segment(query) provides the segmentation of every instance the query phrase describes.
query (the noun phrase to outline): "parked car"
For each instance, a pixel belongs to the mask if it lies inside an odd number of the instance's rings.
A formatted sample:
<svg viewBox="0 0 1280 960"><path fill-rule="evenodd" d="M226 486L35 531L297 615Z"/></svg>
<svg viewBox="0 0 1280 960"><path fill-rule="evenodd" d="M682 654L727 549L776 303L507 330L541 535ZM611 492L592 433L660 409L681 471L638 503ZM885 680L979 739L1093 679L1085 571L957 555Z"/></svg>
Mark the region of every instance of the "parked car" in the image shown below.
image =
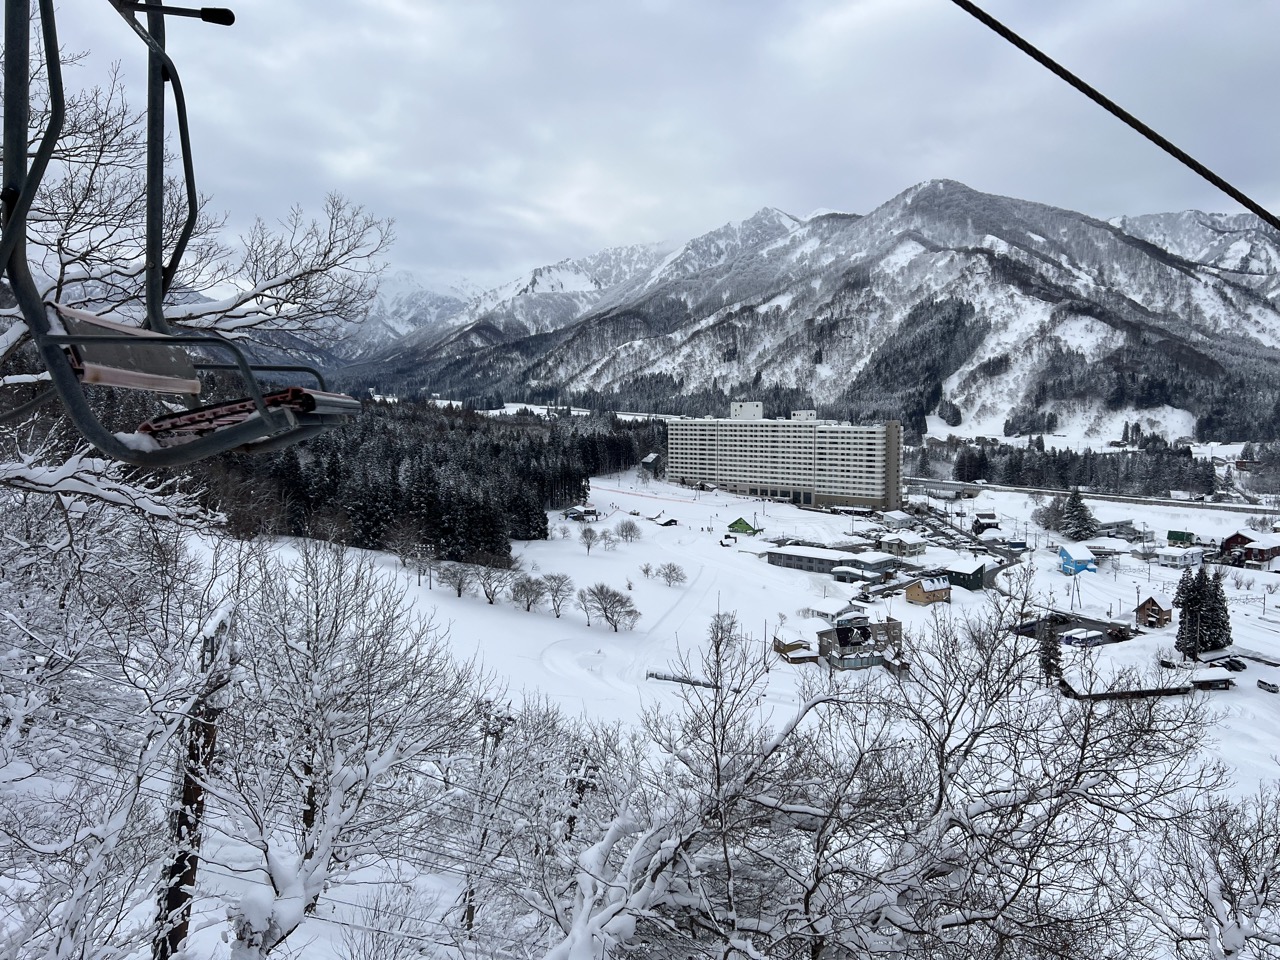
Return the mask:
<svg viewBox="0 0 1280 960"><path fill-rule="evenodd" d="M1275 683L1261 679L1256 682L1258 687L1270 693L1276 694L1280 692L1280 686Z"/></svg>
<svg viewBox="0 0 1280 960"><path fill-rule="evenodd" d="M1223 660L1220 665L1232 672L1241 672L1247 670L1247 663L1239 658L1231 657Z"/></svg>

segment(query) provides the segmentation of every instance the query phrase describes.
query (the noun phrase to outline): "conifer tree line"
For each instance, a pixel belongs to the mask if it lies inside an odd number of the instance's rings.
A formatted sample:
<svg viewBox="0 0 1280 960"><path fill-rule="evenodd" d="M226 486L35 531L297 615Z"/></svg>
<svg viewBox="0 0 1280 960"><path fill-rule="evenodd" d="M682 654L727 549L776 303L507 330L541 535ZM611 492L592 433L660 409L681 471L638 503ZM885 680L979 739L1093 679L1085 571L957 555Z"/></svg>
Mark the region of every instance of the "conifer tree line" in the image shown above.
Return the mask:
<svg viewBox="0 0 1280 960"><path fill-rule="evenodd" d="M230 456L205 469L213 505L226 512L232 532L242 535L264 532L287 535L311 535L372 549L404 550L427 547L438 560L499 562L511 559L510 540L547 539L546 512L586 500L591 476L631 468L650 452L665 450L665 426L659 421L626 422L608 415L549 422L535 415L490 418L458 407L406 402L393 404L369 403L354 424L300 446L264 456Z"/></svg>
<svg viewBox="0 0 1280 960"><path fill-rule="evenodd" d="M1172 602L1180 611L1175 647L1187 657L1196 658L1200 653L1224 649L1232 643L1230 617L1223 585L1223 575L1220 569L1210 576L1202 564L1194 575L1189 568L1183 571Z"/></svg>
<svg viewBox="0 0 1280 960"><path fill-rule="evenodd" d="M965 482L987 480L994 483L1066 490L1080 486L1101 493L1168 497L1170 490L1184 490L1198 494L1211 494L1217 489L1215 472L1211 460L1193 457L1190 448L1171 446L1161 438L1148 437L1144 449L1103 454L1087 449L1081 452L1044 447L1043 437L1039 437L1029 446L979 444L975 446L955 444L951 478Z"/></svg>

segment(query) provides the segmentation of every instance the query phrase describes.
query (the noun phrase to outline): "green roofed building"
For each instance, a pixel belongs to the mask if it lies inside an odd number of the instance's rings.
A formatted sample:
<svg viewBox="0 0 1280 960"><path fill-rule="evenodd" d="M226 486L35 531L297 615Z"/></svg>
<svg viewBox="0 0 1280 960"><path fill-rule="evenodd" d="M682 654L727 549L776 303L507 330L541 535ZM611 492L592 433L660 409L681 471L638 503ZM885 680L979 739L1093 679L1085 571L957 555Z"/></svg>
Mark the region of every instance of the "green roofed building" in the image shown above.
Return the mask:
<svg viewBox="0 0 1280 960"><path fill-rule="evenodd" d="M727 526L729 531L736 534L755 535L761 532L763 528L756 528L742 518L738 518Z"/></svg>

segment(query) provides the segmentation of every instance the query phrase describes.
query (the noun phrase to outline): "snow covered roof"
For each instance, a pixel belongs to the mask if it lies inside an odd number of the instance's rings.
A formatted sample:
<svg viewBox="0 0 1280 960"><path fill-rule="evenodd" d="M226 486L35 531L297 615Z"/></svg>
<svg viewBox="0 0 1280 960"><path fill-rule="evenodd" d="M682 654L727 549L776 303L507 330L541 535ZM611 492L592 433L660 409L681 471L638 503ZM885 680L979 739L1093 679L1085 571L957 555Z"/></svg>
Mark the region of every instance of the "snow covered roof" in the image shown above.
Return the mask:
<svg viewBox="0 0 1280 960"><path fill-rule="evenodd" d="M1197 547L1166 547L1157 548L1155 552L1157 556L1174 557L1181 557L1191 553L1203 554L1203 548Z"/></svg>
<svg viewBox="0 0 1280 960"><path fill-rule="evenodd" d="M900 510L883 512L882 517L887 520L904 521L913 522L913 518L908 514Z"/></svg>
<svg viewBox="0 0 1280 960"><path fill-rule="evenodd" d="M826 548L795 545L788 545L769 548L767 553L805 557L834 561L842 561L850 558L851 554L846 551L831 550Z"/></svg>
<svg viewBox="0 0 1280 960"><path fill-rule="evenodd" d="M1096 559L1094 555L1085 544L1063 544L1060 549L1068 555L1071 559L1078 560L1091 560Z"/></svg>
<svg viewBox="0 0 1280 960"><path fill-rule="evenodd" d="M917 545L926 543L925 538L918 534L912 531L903 531L895 533L888 534L881 538L882 542L890 541L902 543L908 545Z"/></svg>
<svg viewBox="0 0 1280 960"><path fill-rule="evenodd" d="M801 609L814 611L833 616L842 612L849 607L849 601L837 597L825 597L808 600Z"/></svg>
<svg viewBox="0 0 1280 960"><path fill-rule="evenodd" d="M867 551L848 558L854 565L868 565L888 561L895 561L897 558L890 554L877 551Z"/></svg>
<svg viewBox="0 0 1280 960"><path fill-rule="evenodd" d="M1161 592L1149 592L1144 596L1142 601L1139 606L1149 601L1154 601L1162 610L1171 610L1173 606L1172 599L1168 594Z"/></svg>
<svg viewBox="0 0 1280 960"><path fill-rule="evenodd" d="M971 575L984 569L987 562L986 558L973 558L971 559L958 559L947 566L945 571L963 575Z"/></svg>
<svg viewBox="0 0 1280 960"><path fill-rule="evenodd" d="M932 578L922 578L916 581L925 592L949 591L950 587L949 581L941 577L936 577Z"/></svg>
<svg viewBox="0 0 1280 960"><path fill-rule="evenodd" d="M1238 531L1239 535L1246 538L1251 545L1261 548L1273 548L1280 547L1280 534L1270 533L1264 533L1248 529L1242 529Z"/></svg>

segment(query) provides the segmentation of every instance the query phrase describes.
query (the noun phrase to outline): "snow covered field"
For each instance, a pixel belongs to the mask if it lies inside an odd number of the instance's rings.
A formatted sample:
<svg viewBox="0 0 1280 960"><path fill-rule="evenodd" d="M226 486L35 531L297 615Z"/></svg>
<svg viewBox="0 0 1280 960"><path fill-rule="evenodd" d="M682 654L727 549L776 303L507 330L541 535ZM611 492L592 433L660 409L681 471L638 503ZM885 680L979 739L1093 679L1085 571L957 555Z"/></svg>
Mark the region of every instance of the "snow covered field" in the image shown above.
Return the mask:
<svg viewBox="0 0 1280 960"><path fill-rule="evenodd" d="M557 702L567 713L611 720L632 721L647 704L675 704L676 685L647 677L649 672L670 672L681 653L700 650L715 611L735 612L749 634L765 643L784 616L793 627L802 617L799 611L818 598L852 598L859 588L822 575L769 565L761 555L767 537L783 536L835 546L871 532L875 524L722 493L695 492L663 481L642 485L630 473L593 480L591 501L601 514L594 527L611 529L624 518L637 521L643 539L587 552L577 538L582 526L551 513L552 540L514 544L526 572L570 574L577 588L602 582L631 595L642 617L634 629L617 633L597 622L588 626L581 610L568 604L558 620L546 606L528 612L506 600L490 606L480 593L460 598L440 584L418 586L412 573L404 571L414 601L448 627L453 648L460 657L476 657L505 682L513 699L522 691L538 692ZM1037 548L1024 555L1037 595L1053 607L1101 620L1132 619L1136 599L1150 592L1173 593L1179 572L1125 556L1100 562L1098 572L1067 579L1057 568L1056 536L1029 524L1035 503L1023 495L986 490L964 509L994 509L1006 531L1026 531ZM1280 773L1272 756L1280 752L1280 698L1256 687L1259 678L1280 682L1280 669L1252 661L1233 690L1210 694L1221 712L1219 750L1244 793ZM1236 646L1280 660L1280 594L1268 594L1268 585L1280 585L1280 574L1246 571L1243 590L1226 580ZM1097 500L1090 505L1100 520L1131 518L1161 542L1169 529L1187 530L1218 539L1244 526L1248 515L1184 507L1144 506L1137 509ZM928 630L935 616L973 613L989 601L982 595L955 588L950 607L918 607L897 596L870 603L872 619L898 618L907 632ZM1122 666L1153 670L1159 657L1173 653L1174 625L1090 652L1104 670ZM820 667L777 663L771 673L767 701L780 707L794 702L798 672ZM689 579L675 587L641 575L642 564L679 563ZM741 516L764 533L721 545L728 524ZM932 545L921 560L940 567L972 553ZM676 526L660 527L652 518L677 520ZM390 555L381 561L390 569L399 565ZM555 532L562 525L570 530L567 540Z"/></svg>

